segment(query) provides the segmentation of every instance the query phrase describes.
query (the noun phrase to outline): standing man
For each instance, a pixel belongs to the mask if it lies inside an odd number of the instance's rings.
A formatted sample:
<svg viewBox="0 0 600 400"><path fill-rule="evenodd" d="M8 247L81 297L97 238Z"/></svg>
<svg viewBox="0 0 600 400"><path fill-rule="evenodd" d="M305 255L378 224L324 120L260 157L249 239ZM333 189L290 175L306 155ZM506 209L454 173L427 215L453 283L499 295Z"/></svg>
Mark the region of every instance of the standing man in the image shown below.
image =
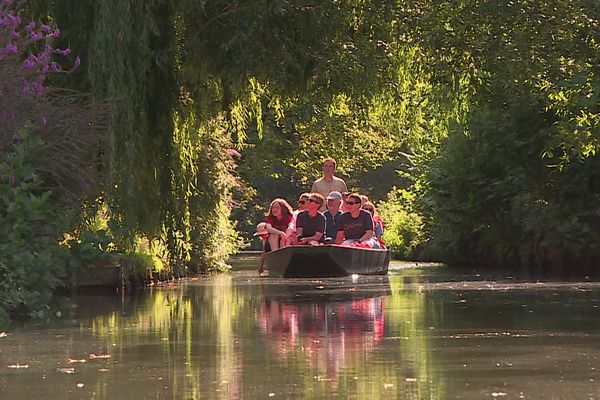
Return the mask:
<svg viewBox="0 0 600 400"><path fill-rule="evenodd" d="M341 193L347 191L347 187L344 180L334 175L336 168L336 160L332 158L326 158L323 163L323 176L315 181L312 186L311 192L315 193L319 193L325 198L333 191L337 191ZM319 211L325 211L325 204L323 204Z"/></svg>

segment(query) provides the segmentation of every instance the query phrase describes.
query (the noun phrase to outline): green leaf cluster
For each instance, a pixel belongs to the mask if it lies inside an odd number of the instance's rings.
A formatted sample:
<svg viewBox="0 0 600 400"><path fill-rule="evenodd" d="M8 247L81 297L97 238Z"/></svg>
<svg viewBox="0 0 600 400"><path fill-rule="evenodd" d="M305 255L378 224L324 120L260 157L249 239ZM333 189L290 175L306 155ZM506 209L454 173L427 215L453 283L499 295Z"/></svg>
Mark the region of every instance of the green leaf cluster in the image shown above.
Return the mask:
<svg viewBox="0 0 600 400"><path fill-rule="evenodd" d="M0 170L2 174L0 181L0 314L44 315L48 308L48 303L55 287L64 285L67 273L66 262L66 251L58 244L58 238L65 227L65 220L57 211L56 202L51 193L43 188L43 183L39 175L27 160L30 153L34 153L42 144L39 139L30 138L13 145L13 151L2 153L0 160Z"/></svg>

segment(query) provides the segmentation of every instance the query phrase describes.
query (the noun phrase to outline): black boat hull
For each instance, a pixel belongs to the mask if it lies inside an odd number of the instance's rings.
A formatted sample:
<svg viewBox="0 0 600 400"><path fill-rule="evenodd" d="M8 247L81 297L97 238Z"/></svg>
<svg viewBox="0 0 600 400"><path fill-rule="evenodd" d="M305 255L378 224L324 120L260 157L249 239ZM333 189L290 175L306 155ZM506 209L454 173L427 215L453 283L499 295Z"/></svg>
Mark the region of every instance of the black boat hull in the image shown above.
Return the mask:
<svg viewBox="0 0 600 400"><path fill-rule="evenodd" d="M313 277L336 277L356 274L363 275L387 275L390 258L389 250L383 249L368 249L356 247L328 245L320 246L289 246L267 253L265 266L269 271L269 276L276 277L296 277L300 278Z"/></svg>

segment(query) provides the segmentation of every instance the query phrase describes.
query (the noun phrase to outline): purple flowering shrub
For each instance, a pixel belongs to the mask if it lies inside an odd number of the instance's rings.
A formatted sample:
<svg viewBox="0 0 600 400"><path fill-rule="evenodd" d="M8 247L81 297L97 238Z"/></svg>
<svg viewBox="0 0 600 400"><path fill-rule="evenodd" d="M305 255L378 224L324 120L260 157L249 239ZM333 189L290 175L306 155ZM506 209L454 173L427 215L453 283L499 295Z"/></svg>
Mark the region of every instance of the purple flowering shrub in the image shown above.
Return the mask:
<svg viewBox="0 0 600 400"><path fill-rule="evenodd" d="M48 25L22 21L19 10L24 1L10 0L0 0L0 157L11 149L15 143L33 137L41 138L42 144L35 153L30 154L29 160L40 173L47 188L67 199L74 199L86 193L95 182L97 154L99 150L100 139L107 130L108 110L106 104L94 102L88 95L72 90L53 87L47 84L49 78L54 74L66 73L78 67L80 62L78 57L65 71L56 59L66 62L71 50L52 47L52 43L60 34L60 29ZM1 180L11 179L3 176Z"/></svg>
<svg viewBox="0 0 600 400"><path fill-rule="evenodd" d="M81 213L81 199L89 192L96 179L100 140L107 130L108 112L106 105L93 102L89 96L73 90L57 88L48 84L53 74L67 73L78 66L79 58L64 71L56 59L68 60L69 50L53 48L52 43L60 34L58 28L32 22L24 24L18 11L25 1L0 0L0 328L7 323L10 315L35 315L41 317L47 316L48 303L56 286L68 286L67 249L59 245L64 232L72 228L73 216Z"/></svg>

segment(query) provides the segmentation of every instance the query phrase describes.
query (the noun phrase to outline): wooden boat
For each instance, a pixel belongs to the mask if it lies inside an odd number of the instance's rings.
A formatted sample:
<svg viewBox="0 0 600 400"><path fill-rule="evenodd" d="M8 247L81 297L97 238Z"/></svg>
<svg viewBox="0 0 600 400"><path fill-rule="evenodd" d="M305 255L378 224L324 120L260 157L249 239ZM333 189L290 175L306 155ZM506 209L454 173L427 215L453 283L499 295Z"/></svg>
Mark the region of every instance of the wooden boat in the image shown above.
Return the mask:
<svg viewBox="0 0 600 400"><path fill-rule="evenodd" d="M321 245L319 246L289 246L267 253L266 257L265 266L271 277L336 277L356 274L363 275L387 275L390 259L390 255L387 249L369 249L356 247L332 245Z"/></svg>

